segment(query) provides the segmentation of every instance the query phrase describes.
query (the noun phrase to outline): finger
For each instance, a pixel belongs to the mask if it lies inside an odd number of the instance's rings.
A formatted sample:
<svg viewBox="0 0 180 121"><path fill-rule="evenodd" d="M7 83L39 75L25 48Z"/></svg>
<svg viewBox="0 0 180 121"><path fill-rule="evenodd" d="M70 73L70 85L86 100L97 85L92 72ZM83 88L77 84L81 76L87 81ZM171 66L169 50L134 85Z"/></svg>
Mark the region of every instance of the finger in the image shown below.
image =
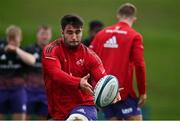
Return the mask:
<svg viewBox="0 0 180 121"><path fill-rule="evenodd" d="M82 78L87 79L90 77L90 74L88 74Z"/></svg>
<svg viewBox="0 0 180 121"><path fill-rule="evenodd" d="M84 86L91 88L89 89L93 89L93 88L88 82L84 84L86 85Z"/></svg>
<svg viewBox="0 0 180 121"><path fill-rule="evenodd" d="M117 102L117 98L116 97L112 103L113 104L115 104Z"/></svg>
<svg viewBox="0 0 180 121"><path fill-rule="evenodd" d="M142 102L138 104L139 107L143 107L144 103Z"/></svg>
<svg viewBox="0 0 180 121"><path fill-rule="evenodd" d="M113 104L121 100L121 97L119 93L118 93L116 97L113 102Z"/></svg>
<svg viewBox="0 0 180 121"><path fill-rule="evenodd" d="M91 88L87 87L86 86L85 90L88 94L93 95L93 92Z"/></svg>
<svg viewBox="0 0 180 121"><path fill-rule="evenodd" d="M119 93L118 93L117 97L117 101L120 101L121 99L121 97Z"/></svg>
<svg viewBox="0 0 180 121"><path fill-rule="evenodd" d="M139 107L143 107L143 106L145 102L145 100L141 99L140 99L138 103Z"/></svg>
<svg viewBox="0 0 180 121"><path fill-rule="evenodd" d="M139 106L142 102L141 98L138 102L138 104Z"/></svg>
<svg viewBox="0 0 180 121"><path fill-rule="evenodd" d="M118 98L115 98L113 102L113 104L117 103L119 101Z"/></svg>
<svg viewBox="0 0 180 121"><path fill-rule="evenodd" d="M119 91L124 90L124 88L119 88Z"/></svg>

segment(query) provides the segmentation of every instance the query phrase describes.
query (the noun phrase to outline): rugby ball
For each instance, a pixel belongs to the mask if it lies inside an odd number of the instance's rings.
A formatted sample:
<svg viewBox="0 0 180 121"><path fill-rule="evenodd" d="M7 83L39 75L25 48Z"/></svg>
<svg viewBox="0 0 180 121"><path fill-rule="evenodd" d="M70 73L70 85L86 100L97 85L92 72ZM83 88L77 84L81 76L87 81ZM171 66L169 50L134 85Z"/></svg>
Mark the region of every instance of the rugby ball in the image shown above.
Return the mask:
<svg viewBox="0 0 180 121"><path fill-rule="evenodd" d="M107 106L113 102L116 97L118 93L119 89L118 79L115 76L111 75L107 75L105 76L99 80L94 89L94 102L97 106L101 108Z"/></svg>

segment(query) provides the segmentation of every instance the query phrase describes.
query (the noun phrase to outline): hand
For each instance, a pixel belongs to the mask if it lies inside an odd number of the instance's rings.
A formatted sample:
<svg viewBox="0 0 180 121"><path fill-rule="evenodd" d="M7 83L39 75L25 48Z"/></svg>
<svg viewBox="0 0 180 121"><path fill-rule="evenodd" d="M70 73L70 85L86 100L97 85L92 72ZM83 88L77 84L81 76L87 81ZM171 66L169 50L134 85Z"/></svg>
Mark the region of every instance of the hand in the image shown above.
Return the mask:
<svg viewBox="0 0 180 121"><path fill-rule="evenodd" d="M5 52L6 51L16 52L17 48L16 46L8 44L5 48Z"/></svg>
<svg viewBox="0 0 180 121"><path fill-rule="evenodd" d="M80 82L80 86L81 90L86 92L91 95L93 95L93 93L92 88L93 90L92 86L88 83L88 80L90 76L90 74L87 74L87 75L82 78L81 78Z"/></svg>
<svg viewBox="0 0 180 121"><path fill-rule="evenodd" d="M139 98L139 102L138 103L139 107L141 107L142 108L145 103L146 99L147 99L147 95L145 94L141 95Z"/></svg>
<svg viewBox="0 0 180 121"><path fill-rule="evenodd" d="M120 88L118 93L116 97L113 102L113 104L114 104L121 100L120 91L124 89L125 88Z"/></svg>

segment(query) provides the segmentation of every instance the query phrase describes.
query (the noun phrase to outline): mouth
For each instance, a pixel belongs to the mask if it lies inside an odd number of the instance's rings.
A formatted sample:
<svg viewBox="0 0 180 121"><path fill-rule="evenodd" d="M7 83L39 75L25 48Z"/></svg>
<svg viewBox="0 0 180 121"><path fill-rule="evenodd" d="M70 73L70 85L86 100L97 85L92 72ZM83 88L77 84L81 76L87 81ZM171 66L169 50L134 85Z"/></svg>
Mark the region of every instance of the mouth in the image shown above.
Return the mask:
<svg viewBox="0 0 180 121"><path fill-rule="evenodd" d="M77 41L74 41L69 43L73 44L79 44L81 42Z"/></svg>
<svg viewBox="0 0 180 121"><path fill-rule="evenodd" d="M74 43L78 42L79 44L79 41L72 41L69 43Z"/></svg>

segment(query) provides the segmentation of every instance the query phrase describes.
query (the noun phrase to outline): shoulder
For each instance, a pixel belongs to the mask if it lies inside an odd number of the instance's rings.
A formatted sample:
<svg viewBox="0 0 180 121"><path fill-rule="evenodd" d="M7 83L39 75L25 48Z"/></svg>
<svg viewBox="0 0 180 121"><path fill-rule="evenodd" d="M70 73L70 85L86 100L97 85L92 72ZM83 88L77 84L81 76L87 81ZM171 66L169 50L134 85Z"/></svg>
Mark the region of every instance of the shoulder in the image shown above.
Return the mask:
<svg viewBox="0 0 180 121"><path fill-rule="evenodd" d="M4 49L4 48L6 45L6 41L4 40L0 40L0 49Z"/></svg>
<svg viewBox="0 0 180 121"><path fill-rule="evenodd" d="M111 36L114 31L113 31L116 27L117 24L113 24L115 25L108 26L103 29L97 33L95 37L97 37L95 38L101 41L101 39Z"/></svg>
<svg viewBox="0 0 180 121"><path fill-rule="evenodd" d="M88 47L83 44L81 44L82 48L84 52L84 54L89 55L94 55L96 53Z"/></svg>
<svg viewBox="0 0 180 121"><path fill-rule="evenodd" d="M135 37L139 37L142 38L142 34L133 28L131 28L131 30L133 34Z"/></svg>
<svg viewBox="0 0 180 121"><path fill-rule="evenodd" d="M134 39L137 40L143 41L143 36L141 35L142 34L134 30Z"/></svg>
<svg viewBox="0 0 180 121"><path fill-rule="evenodd" d="M102 62L101 60L95 52L89 48L85 48L85 52L87 52L83 55L85 55L84 58L85 56L84 60L85 59L86 66L89 70L93 71L92 70L96 68L103 63Z"/></svg>
<svg viewBox="0 0 180 121"><path fill-rule="evenodd" d="M95 61L99 63L101 63L101 60L97 54L91 49L86 47L86 56L89 61Z"/></svg>
<svg viewBox="0 0 180 121"><path fill-rule="evenodd" d="M107 32L107 31L112 29L112 27L113 29L115 25L111 25L113 26L108 26L103 29L96 34L99 35L105 35L103 34Z"/></svg>
<svg viewBox="0 0 180 121"><path fill-rule="evenodd" d="M43 50L43 54L47 56L50 56L55 55L57 50L60 45L60 44L59 40L56 40L52 42L45 46Z"/></svg>

